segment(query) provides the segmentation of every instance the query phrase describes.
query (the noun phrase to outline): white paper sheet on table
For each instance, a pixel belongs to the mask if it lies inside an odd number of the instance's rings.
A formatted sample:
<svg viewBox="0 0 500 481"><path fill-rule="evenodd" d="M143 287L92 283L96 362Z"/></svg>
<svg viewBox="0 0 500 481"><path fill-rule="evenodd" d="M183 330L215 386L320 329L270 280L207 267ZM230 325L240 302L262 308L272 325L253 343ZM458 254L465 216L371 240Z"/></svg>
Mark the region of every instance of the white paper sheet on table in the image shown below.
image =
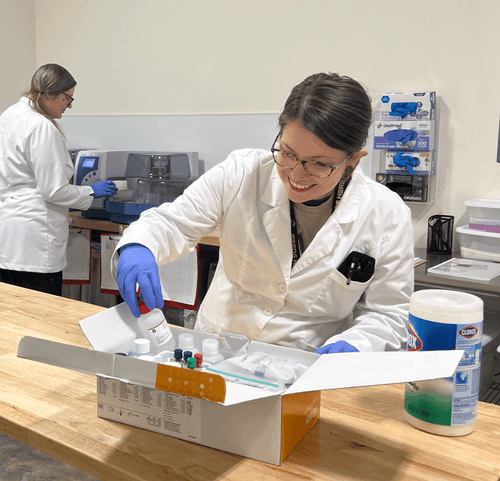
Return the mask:
<svg viewBox="0 0 500 481"><path fill-rule="evenodd" d="M183 256L176 260L159 266L159 273L162 286L162 292L164 300L168 300L190 305L195 304L198 278L198 256L196 248L191 254Z"/></svg>
<svg viewBox="0 0 500 481"><path fill-rule="evenodd" d="M66 253L67 265L63 272L63 280L72 281L70 280L85 281L90 280L90 229L75 228L71 227L69 230L68 244Z"/></svg>
<svg viewBox="0 0 500 481"><path fill-rule="evenodd" d="M108 291L118 291L118 287L111 274L111 257L118 243L122 236L118 235L101 234L101 278L100 289Z"/></svg>

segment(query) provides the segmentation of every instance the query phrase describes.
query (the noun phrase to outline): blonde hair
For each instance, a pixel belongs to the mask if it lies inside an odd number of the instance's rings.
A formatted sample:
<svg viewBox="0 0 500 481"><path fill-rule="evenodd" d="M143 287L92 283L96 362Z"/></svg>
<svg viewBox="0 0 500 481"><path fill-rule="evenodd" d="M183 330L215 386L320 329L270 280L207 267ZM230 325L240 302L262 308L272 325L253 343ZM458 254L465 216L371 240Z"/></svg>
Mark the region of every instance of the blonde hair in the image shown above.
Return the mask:
<svg viewBox="0 0 500 481"><path fill-rule="evenodd" d="M31 80L30 89L22 94L29 98L32 109L49 119L60 132L64 135L59 125L50 115L45 106L44 99L48 94L56 96L69 90L75 87L77 83L70 73L64 68L56 64L47 64L42 66L36 71Z"/></svg>

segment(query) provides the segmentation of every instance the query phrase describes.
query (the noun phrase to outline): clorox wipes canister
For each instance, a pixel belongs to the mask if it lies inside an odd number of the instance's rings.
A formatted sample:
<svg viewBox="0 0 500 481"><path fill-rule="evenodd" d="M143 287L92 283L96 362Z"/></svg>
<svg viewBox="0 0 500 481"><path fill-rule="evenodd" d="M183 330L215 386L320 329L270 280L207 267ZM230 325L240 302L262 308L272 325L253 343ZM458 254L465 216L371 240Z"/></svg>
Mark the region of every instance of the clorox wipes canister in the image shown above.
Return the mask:
<svg viewBox="0 0 500 481"><path fill-rule="evenodd" d="M420 429L431 433L448 436L459 436L469 434L475 429L479 391L481 358L481 342L483 327L483 301L476 296L462 292L430 289L418 291L412 294L410 301L407 351L465 350L453 377L406 383L405 396L404 416L408 423Z"/></svg>

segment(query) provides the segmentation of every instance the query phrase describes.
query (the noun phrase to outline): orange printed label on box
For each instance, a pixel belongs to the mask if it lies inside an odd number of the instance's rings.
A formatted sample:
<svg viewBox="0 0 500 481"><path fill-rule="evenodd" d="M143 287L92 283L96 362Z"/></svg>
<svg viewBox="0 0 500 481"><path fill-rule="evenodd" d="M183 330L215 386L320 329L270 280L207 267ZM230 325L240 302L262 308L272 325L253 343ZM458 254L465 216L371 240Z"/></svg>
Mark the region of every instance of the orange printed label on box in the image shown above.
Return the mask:
<svg viewBox="0 0 500 481"><path fill-rule="evenodd" d="M216 402L224 402L226 393L226 386L225 381L221 376L203 371L161 364L158 364L157 369L155 387L157 389Z"/></svg>

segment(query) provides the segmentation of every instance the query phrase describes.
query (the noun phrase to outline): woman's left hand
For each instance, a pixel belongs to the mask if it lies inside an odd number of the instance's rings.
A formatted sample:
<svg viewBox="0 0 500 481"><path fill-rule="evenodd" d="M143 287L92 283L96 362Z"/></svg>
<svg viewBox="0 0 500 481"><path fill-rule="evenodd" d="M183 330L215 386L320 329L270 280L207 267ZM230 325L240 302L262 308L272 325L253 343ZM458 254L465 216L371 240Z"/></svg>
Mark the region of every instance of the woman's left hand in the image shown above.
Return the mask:
<svg viewBox="0 0 500 481"><path fill-rule="evenodd" d="M317 349L315 353L321 354L325 354L345 352L359 352L359 350L350 344L345 341L341 340L334 343L323 346Z"/></svg>
<svg viewBox="0 0 500 481"><path fill-rule="evenodd" d="M110 197L114 195L118 192L118 188L116 186L113 182L108 180L109 181L104 181L91 185L94 192L93 194L95 198Z"/></svg>

